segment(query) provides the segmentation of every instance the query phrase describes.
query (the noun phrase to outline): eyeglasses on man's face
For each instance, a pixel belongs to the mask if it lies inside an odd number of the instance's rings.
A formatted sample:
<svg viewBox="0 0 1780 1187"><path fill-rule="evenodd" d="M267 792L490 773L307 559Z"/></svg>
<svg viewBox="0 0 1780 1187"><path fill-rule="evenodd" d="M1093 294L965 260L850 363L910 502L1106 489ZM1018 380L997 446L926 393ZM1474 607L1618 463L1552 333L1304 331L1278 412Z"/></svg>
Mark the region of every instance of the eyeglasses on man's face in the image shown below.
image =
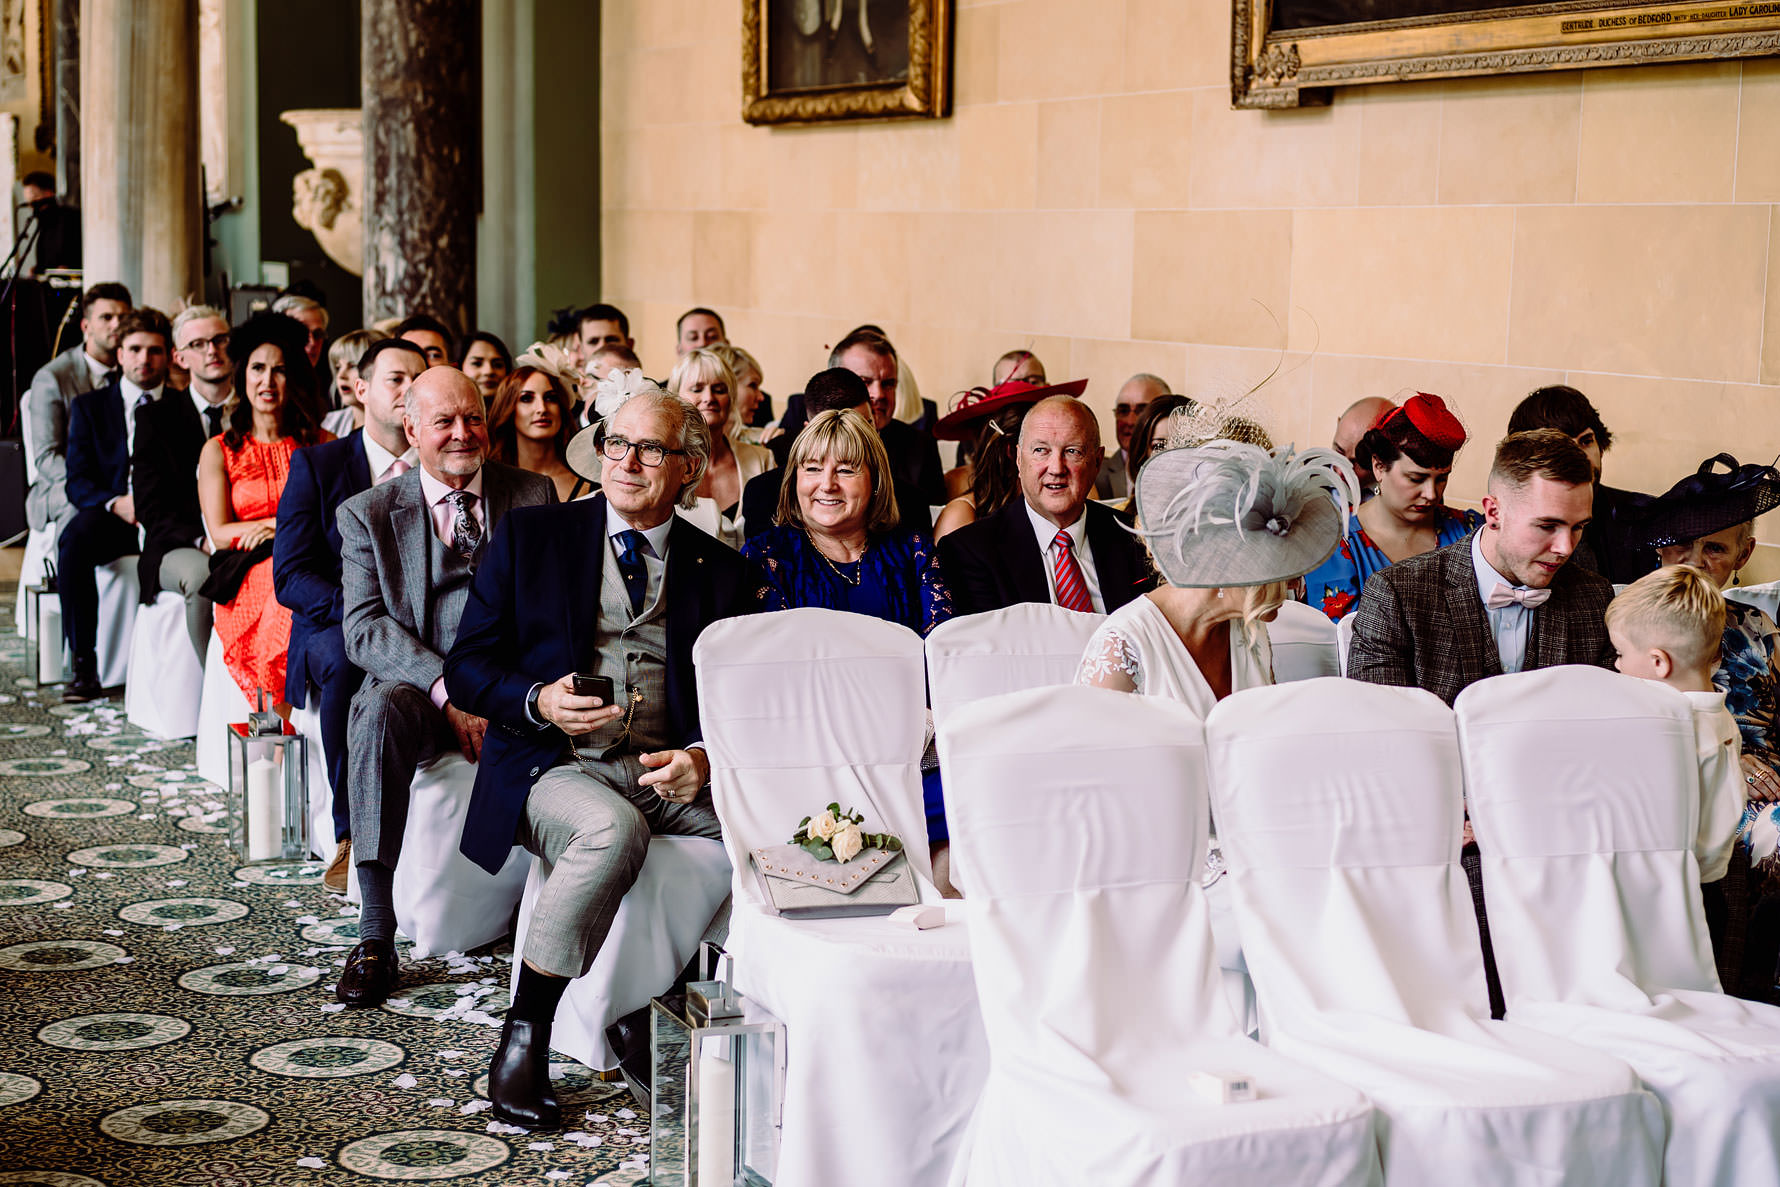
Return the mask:
<svg viewBox="0 0 1780 1187"><path fill-rule="evenodd" d="M209 338L195 338L189 341L179 349L205 353L214 350L220 353L227 350L230 340L230 334L225 332Z"/></svg>
<svg viewBox="0 0 1780 1187"><path fill-rule="evenodd" d="M686 456L687 450L670 448L653 441L633 442L622 437L607 435L601 442L601 451L606 459L616 462L622 462L632 449L636 450L639 461L646 467L659 467L668 455Z"/></svg>

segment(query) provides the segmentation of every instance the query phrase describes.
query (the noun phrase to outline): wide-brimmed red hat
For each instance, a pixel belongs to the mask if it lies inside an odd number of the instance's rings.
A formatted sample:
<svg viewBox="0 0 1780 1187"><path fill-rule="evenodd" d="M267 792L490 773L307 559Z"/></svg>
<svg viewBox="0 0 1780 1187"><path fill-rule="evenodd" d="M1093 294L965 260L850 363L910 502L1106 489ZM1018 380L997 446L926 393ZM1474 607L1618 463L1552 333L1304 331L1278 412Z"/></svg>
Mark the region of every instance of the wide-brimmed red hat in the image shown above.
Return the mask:
<svg viewBox="0 0 1780 1187"><path fill-rule="evenodd" d="M1081 379L1053 385L1035 384L1021 380L1011 379L991 388L974 388L958 394L954 399L952 410L934 425L933 436L941 440L964 440L977 430L982 420L1009 407L1028 406L1051 396L1061 395L1079 398L1085 390L1089 380Z"/></svg>

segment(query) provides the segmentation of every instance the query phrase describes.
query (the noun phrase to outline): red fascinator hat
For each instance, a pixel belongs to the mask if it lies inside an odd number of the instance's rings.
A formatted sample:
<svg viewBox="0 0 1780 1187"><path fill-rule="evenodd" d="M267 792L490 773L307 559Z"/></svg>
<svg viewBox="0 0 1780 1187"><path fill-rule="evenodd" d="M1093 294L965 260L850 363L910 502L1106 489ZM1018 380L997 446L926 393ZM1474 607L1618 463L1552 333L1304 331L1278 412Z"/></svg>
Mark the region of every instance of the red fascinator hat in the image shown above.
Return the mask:
<svg viewBox="0 0 1780 1187"><path fill-rule="evenodd" d="M1438 395L1417 392L1400 406L1385 411L1372 426L1377 429L1383 429L1398 417L1404 417L1417 432L1432 445L1450 452L1457 452L1467 442L1467 433L1463 425Z"/></svg>
<svg viewBox="0 0 1780 1187"><path fill-rule="evenodd" d="M1022 380L1008 380L991 388L974 388L958 394L954 399L951 411L934 425L933 436L940 440L964 440L977 430L982 420L1009 407L1030 405L1054 395L1064 395L1079 398L1085 390L1089 380L1079 379L1060 384L1050 385L1033 384Z"/></svg>

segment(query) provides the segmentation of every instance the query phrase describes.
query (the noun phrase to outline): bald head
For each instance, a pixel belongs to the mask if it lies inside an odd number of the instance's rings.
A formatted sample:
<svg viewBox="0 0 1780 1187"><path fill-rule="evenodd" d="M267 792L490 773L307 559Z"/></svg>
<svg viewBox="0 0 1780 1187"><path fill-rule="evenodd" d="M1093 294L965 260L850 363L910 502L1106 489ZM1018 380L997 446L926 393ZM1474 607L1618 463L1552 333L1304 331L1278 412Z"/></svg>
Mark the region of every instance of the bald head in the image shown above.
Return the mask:
<svg viewBox="0 0 1780 1187"><path fill-rule="evenodd" d="M462 371L446 364L427 369L414 379L406 395L403 421L410 443L416 448L422 468L433 478L455 489L463 489L475 478L489 452L484 403L480 387Z"/></svg>
<svg viewBox="0 0 1780 1187"><path fill-rule="evenodd" d="M1380 397L1366 397L1352 404L1338 419L1333 444L1334 449L1351 461L1359 441L1383 413L1396 406L1390 400Z"/></svg>
<svg viewBox="0 0 1780 1187"><path fill-rule="evenodd" d="M1137 373L1128 378L1120 388L1115 401L1114 412L1115 430L1120 450L1129 451L1131 435L1138 416L1146 405L1158 397L1171 394L1170 386L1158 376L1148 373Z"/></svg>

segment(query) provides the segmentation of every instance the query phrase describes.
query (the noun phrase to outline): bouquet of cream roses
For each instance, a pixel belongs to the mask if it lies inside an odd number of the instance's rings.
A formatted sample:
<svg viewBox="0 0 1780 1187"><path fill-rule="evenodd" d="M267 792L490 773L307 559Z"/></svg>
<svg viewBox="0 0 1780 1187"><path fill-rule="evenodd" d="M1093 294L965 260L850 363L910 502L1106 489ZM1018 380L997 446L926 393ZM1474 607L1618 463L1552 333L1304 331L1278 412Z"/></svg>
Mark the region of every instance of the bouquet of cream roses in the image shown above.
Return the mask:
<svg viewBox="0 0 1780 1187"><path fill-rule="evenodd" d="M896 835L884 833L864 833L861 828L864 817L855 810L842 811L837 803L831 803L819 816L803 818L790 842L803 848L818 860L835 860L844 864L857 856L864 848L875 847L892 852L902 849L902 842Z"/></svg>

